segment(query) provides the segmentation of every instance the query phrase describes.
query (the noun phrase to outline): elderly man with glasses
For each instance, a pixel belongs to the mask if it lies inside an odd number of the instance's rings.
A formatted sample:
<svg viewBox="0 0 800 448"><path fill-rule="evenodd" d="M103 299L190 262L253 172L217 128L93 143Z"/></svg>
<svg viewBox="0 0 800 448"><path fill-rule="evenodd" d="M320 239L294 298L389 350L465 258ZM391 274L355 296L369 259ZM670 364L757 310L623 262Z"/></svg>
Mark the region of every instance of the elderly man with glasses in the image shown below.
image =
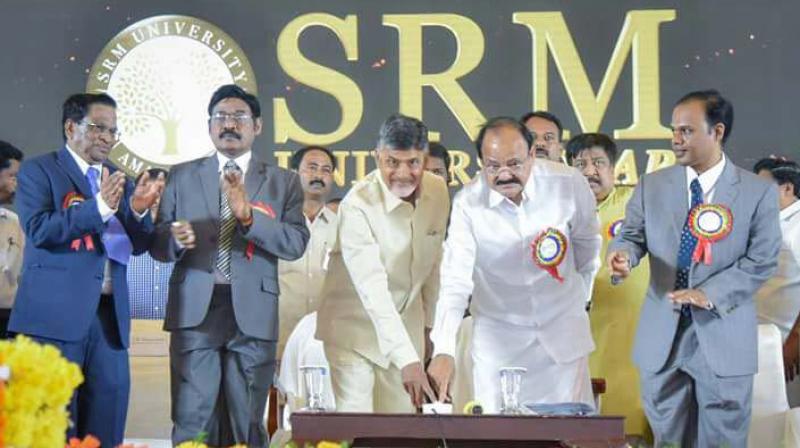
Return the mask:
<svg viewBox="0 0 800 448"><path fill-rule="evenodd" d="M446 400L453 375L457 333L470 297L474 326L471 350L474 368L474 396L488 413L501 410L500 368L510 366L525 368L520 395L520 402L538 404L579 402L594 406L588 366L588 355L594 348L585 306L599 262L601 241L594 197L585 178L577 170L559 163L534 157L534 138L525 126L512 118L500 117L491 120L482 127L476 142L477 152L483 164L482 175L461 190L455 197L441 268L441 286L432 334L434 357L428 369L439 400Z"/></svg>

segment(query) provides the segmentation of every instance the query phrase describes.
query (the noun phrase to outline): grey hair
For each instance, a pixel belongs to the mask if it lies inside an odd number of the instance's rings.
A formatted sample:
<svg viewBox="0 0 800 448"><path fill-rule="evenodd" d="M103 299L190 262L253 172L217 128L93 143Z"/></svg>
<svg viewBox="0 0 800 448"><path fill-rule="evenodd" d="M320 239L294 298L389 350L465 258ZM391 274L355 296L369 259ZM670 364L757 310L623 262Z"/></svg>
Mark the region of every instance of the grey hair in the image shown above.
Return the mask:
<svg viewBox="0 0 800 448"><path fill-rule="evenodd" d="M396 150L403 150L418 149L427 151L429 146L428 137L428 128L423 122L417 119L399 114L395 114L387 118L382 125L379 132L379 138L377 146L378 151L384 148Z"/></svg>

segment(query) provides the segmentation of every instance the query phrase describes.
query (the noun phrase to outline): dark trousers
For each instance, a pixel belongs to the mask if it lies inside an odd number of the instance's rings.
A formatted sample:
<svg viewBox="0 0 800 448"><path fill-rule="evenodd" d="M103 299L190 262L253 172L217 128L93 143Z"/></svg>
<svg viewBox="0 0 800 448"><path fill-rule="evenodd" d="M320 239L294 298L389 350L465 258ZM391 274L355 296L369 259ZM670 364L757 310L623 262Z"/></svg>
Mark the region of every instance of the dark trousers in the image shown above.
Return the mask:
<svg viewBox="0 0 800 448"><path fill-rule="evenodd" d="M9 322L11 312L11 308L0 308L0 340L8 338L8 334L7 330Z"/></svg>
<svg viewBox="0 0 800 448"><path fill-rule="evenodd" d="M245 444L249 447L266 447L268 439L263 423L265 404L275 369L276 342L258 339L241 333L236 323L231 300L230 286L218 285L215 289L206 317L199 326L188 329L176 330L171 333L170 359L172 407L171 413L173 423L172 442L176 445L184 441L194 439L201 433L208 433L208 444L214 446L230 446L236 444Z"/></svg>
<svg viewBox="0 0 800 448"><path fill-rule="evenodd" d="M115 447L123 442L125 423L127 414L130 385L129 365L127 348L123 347L120 339L114 310L113 297L102 295L97 312L86 337L78 341L65 341L33 336L32 338L42 343L55 345L65 358L79 365L84 376L84 382L78 387L69 405L70 418L75 424L68 429L67 437L77 437L82 438L90 434L98 438L102 447Z"/></svg>

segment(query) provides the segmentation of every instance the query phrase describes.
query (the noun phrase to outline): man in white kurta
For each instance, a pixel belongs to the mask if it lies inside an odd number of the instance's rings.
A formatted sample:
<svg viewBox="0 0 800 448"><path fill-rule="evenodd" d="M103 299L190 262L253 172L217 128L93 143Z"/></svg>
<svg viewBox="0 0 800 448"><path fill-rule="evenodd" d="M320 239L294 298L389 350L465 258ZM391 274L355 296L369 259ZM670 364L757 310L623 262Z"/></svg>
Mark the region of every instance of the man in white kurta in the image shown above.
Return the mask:
<svg viewBox="0 0 800 448"><path fill-rule="evenodd" d="M780 222L782 237L782 243L778 259L778 271L763 284L756 296L756 300L759 322L775 324L781 332L784 344L783 349L784 368L786 372L788 399L791 407L800 406L800 216L800 168L796 163L782 160L765 159L756 164L754 171L761 176L777 183L779 192Z"/></svg>
<svg viewBox="0 0 800 448"><path fill-rule="evenodd" d="M594 348L585 306L599 262L601 241L594 197L584 177L572 167L541 159L534 159L530 152L532 138L529 132L512 119L498 118L487 123L478 136L478 149L484 168L479 177L455 196L441 270L441 287L432 334L434 358L428 371L441 400L445 398L452 374L457 331L470 297L474 326L472 353L474 368L474 395L487 412L499 412L501 405L499 369L509 366L528 368L522 379L520 403L593 402L587 356ZM544 234L562 237L567 243L556 247L553 239L539 238ZM534 259L532 246L541 240L539 264ZM560 254L564 256L561 262L548 268L546 261Z"/></svg>

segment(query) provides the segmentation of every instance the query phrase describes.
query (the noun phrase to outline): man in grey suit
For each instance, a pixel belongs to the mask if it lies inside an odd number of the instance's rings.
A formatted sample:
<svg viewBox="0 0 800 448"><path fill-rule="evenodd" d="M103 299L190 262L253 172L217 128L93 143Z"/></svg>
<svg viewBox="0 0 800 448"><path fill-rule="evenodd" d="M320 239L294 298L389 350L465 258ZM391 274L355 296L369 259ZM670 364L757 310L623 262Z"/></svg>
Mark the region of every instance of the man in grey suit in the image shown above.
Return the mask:
<svg viewBox="0 0 800 448"><path fill-rule="evenodd" d="M607 262L612 276L623 280L646 254L650 255L651 278L646 300L643 305L633 355L640 372L645 411L656 438L656 446L705 447L745 447L750 418L753 375L757 369L757 322L753 296L763 282L774 273L781 240L775 187L733 164L723 153L723 146L732 131L733 106L715 90L688 93L675 106L672 117L672 145L678 165L643 176L627 206L623 229L610 247Z"/></svg>
<svg viewBox="0 0 800 448"><path fill-rule="evenodd" d="M243 444L252 447L266 447L267 440L262 419L269 386L273 378L278 327L278 298L277 259L293 260L303 255L309 236L302 213L303 193L297 174L264 163L252 155L251 144L262 129L258 99L235 85L225 85L213 94L208 108L210 136L217 149L217 154L173 167L161 203L156 235L151 252L156 260L176 262L170 282L164 329L171 332L170 350L173 444L193 439L203 432L209 434L209 444L216 446Z"/></svg>

